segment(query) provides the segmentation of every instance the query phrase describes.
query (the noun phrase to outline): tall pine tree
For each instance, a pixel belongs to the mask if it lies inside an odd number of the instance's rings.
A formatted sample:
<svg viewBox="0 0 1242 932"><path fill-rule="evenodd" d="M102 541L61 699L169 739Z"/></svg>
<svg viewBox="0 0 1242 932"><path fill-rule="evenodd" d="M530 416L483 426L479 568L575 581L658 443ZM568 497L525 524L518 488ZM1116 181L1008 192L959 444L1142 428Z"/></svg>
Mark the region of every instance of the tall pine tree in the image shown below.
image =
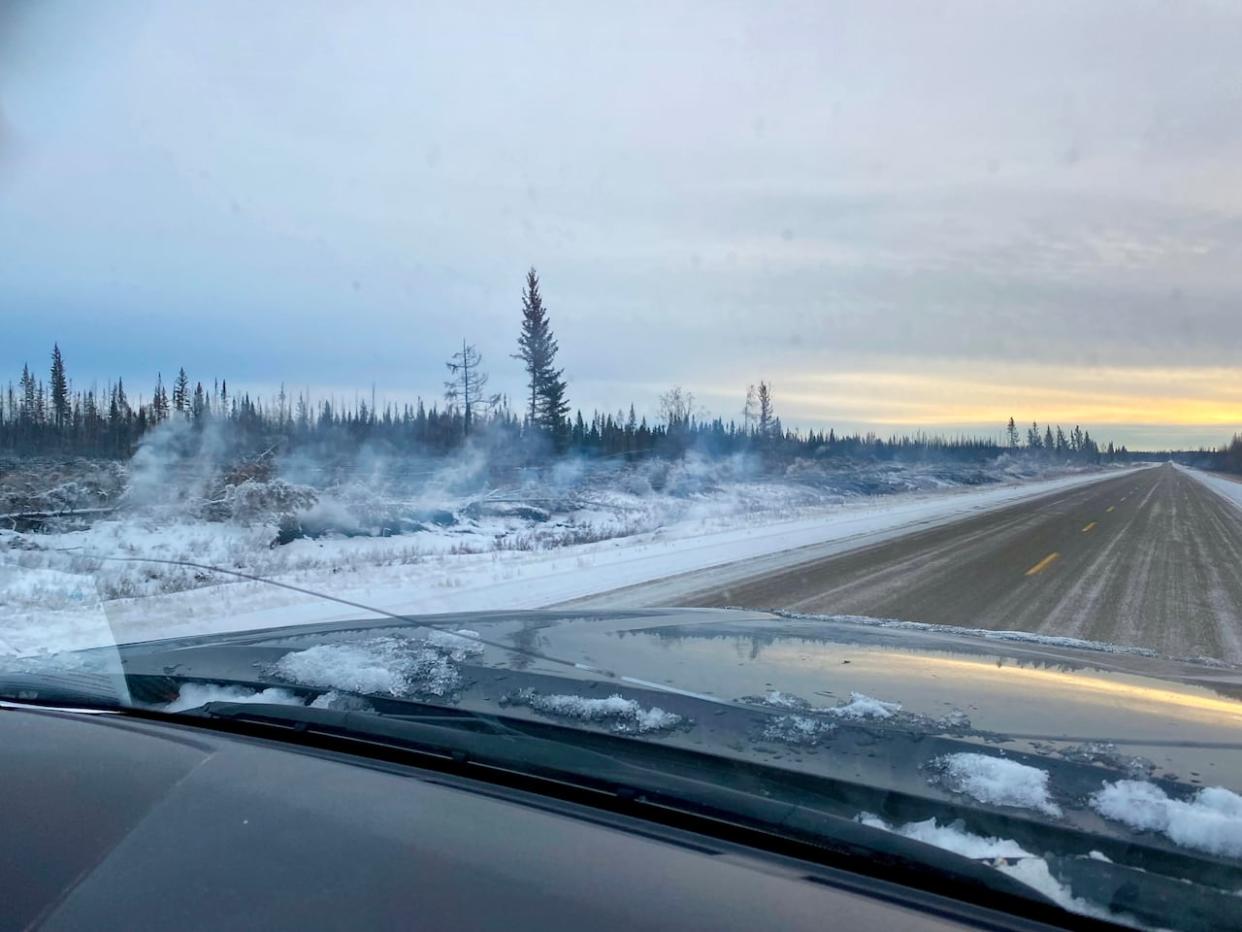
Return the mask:
<svg viewBox="0 0 1242 932"><path fill-rule="evenodd" d="M58 344L54 344L50 377L50 383L53 420L57 432L63 432L68 425L70 418L70 407L69 388L62 356Z"/></svg>
<svg viewBox="0 0 1242 932"><path fill-rule="evenodd" d="M563 369L555 368L555 361L559 346L551 330L546 310L541 297L537 272L533 267L528 272L522 297L523 305L523 316L518 353L513 356L524 363L528 378L528 396L527 419L532 428L545 430L550 433L560 446L567 438L569 404L566 397L567 385L563 378Z"/></svg>

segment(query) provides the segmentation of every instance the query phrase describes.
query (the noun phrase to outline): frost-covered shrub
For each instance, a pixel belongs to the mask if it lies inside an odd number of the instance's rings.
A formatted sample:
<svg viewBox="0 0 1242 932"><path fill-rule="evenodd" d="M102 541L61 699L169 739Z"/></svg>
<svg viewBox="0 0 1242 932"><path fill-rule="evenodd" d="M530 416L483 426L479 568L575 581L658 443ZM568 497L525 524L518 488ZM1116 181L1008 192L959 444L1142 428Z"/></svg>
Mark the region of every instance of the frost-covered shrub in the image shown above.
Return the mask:
<svg viewBox="0 0 1242 932"><path fill-rule="evenodd" d="M226 520L245 525L278 522L282 516L289 515L308 509L316 503L317 497L313 489L306 486L295 485L280 479L260 480L248 479L236 485L227 485L219 490L218 496L204 505L204 516L211 520Z"/></svg>

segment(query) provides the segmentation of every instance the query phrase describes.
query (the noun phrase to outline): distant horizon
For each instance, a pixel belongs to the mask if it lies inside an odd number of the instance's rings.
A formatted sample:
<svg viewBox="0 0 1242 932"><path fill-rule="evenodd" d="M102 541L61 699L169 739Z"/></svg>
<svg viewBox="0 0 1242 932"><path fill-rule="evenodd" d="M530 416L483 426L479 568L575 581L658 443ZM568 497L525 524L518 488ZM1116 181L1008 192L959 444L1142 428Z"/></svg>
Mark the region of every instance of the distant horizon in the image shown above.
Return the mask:
<svg viewBox="0 0 1242 932"><path fill-rule="evenodd" d="M1242 425L1220 427L1201 424L1116 424L1061 418L1012 415L1023 439L1033 420L1041 427L1083 428L1104 447L1110 442L1134 452L1185 452L1220 449L1242 430ZM838 435L915 436L965 436L998 440L1002 444L1008 417L995 421L922 422L809 417L783 397L779 383L772 383L776 413L787 428L808 431L835 430ZM741 385L735 394L697 390L694 385L670 380L666 386L653 387L633 398L577 402L574 381L568 385L572 411L611 413L628 410L632 403L639 417L653 424L658 421L658 394L677 385L694 394L697 407L710 418L741 422L746 385ZM168 390L180 367L153 368L149 374L78 375L69 347L73 344L60 343L73 390L101 389L121 378L132 403L150 400L158 373ZM289 380L283 383L290 406L303 393L313 405L327 400L352 406L361 400L371 405L372 385L323 385ZM230 397L247 394L266 405L277 401L282 381L244 380L195 372L186 367L192 385L200 382L210 391L219 378L228 383ZM378 382L374 387L374 398L381 412L386 404L400 406L422 400L427 407L445 405L443 390L387 390ZM517 362L504 357L493 370L485 357L483 368L493 376L492 386L508 385L499 391L509 398L512 407L520 411L522 387L517 381ZM47 383L47 366L26 360L36 378ZM21 366L13 374L0 374L0 386L16 385ZM50 360L51 345L44 355ZM430 373L426 381L435 382Z"/></svg>

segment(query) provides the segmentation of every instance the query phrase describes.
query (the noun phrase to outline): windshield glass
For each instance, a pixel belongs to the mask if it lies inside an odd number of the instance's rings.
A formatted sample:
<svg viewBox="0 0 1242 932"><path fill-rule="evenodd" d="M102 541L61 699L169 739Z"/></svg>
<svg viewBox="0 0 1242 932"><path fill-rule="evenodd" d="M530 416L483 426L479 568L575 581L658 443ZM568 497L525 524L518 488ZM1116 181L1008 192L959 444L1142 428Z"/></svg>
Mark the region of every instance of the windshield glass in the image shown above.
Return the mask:
<svg viewBox="0 0 1242 932"><path fill-rule="evenodd" d="M1227 5L786 3L602 9L367 3L339 6L126 3L93 7L57 2L0 6L0 292L0 701L204 722L230 704L363 733L438 710L581 748L624 747L670 774L727 761L828 793L834 817L979 863L1072 913L1143 927L1211 928L1242 892L1242 234L1239 174L1242 12Z"/></svg>

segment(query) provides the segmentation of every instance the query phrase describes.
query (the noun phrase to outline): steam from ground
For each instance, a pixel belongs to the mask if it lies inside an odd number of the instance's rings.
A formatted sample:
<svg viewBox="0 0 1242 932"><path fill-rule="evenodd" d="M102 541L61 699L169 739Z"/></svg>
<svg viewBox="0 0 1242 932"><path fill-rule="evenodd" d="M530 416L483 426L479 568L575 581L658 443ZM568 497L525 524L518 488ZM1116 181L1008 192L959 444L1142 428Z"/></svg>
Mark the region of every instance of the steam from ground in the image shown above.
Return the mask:
<svg viewBox="0 0 1242 932"><path fill-rule="evenodd" d="M571 455L524 459L511 437L478 432L452 454L428 456L405 453L368 441L335 440L263 449L234 422L207 419L199 424L177 416L149 431L123 471L124 491L107 502L119 519L138 518L162 527L215 523L275 531L274 544L330 535L389 537L420 532L472 535L469 548L534 549L635 534L687 519L710 521L725 515L791 513L802 507L839 503L851 497L971 485L1031 474L1032 462L1003 457L989 464L941 460L907 463L850 460L840 456L785 459L748 454L715 454L694 450L675 458L586 457ZM56 498L61 512L75 485L61 481ZM101 484L93 484L89 505L98 506Z"/></svg>

